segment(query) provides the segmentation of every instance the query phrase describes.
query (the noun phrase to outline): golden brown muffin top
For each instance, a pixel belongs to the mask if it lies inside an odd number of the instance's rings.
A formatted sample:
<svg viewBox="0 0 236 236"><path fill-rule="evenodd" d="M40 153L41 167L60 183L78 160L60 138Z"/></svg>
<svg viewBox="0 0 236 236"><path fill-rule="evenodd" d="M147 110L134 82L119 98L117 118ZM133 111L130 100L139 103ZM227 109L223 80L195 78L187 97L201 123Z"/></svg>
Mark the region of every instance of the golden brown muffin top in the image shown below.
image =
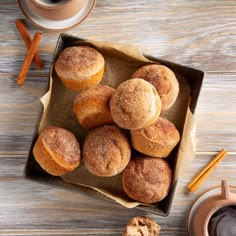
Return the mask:
<svg viewBox="0 0 236 236"><path fill-rule="evenodd" d="M74 47L69 47L64 49L60 54L58 58L55 63L55 69L59 77L63 77L65 79L76 80L78 79L82 80L87 78L99 72L104 65L105 62L103 56L98 51L91 47L87 46L72 46Z"/></svg>
<svg viewBox="0 0 236 236"><path fill-rule="evenodd" d="M130 160L129 164L125 169L123 173L123 184L125 192L132 198L138 201L145 203L153 203L161 201L165 198L169 191L172 179L172 173L169 164L164 160L160 158L156 158L150 157L143 155L141 155Z"/></svg>
<svg viewBox="0 0 236 236"><path fill-rule="evenodd" d="M89 132L85 139L83 150L83 157L86 168L91 172L96 175L101 176L113 176L121 172L125 168L128 163L130 159L131 152L129 143L125 136L121 132L117 127L111 126L106 125L95 129Z"/></svg>
<svg viewBox="0 0 236 236"><path fill-rule="evenodd" d="M138 134L140 134L144 136L153 143L158 143L159 147L164 147L175 146L177 142L178 143L180 139L180 135L178 130L176 129L175 125L166 119L161 117L159 117L153 124L147 127L140 129L132 131L130 132L133 132L133 135Z"/></svg>
<svg viewBox="0 0 236 236"><path fill-rule="evenodd" d="M68 164L72 165L80 160L80 147L79 143L74 135L74 134L67 130L62 128L53 126L48 126L50 127L45 128L40 134L43 143L49 152L57 153L61 159L62 163Z"/></svg>
<svg viewBox="0 0 236 236"><path fill-rule="evenodd" d="M128 129L136 129L144 127L148 122L156 113L159 105L160 108L161 104L160 98L155 88L149 83L142 79L134 78L121 83L113 94L110 102L112 118L120 127Z"/></svg>
<svg viewBox="0 0 236 236"><path fill-rule="evenodd" d="M167 67L162 65L152 64L151 65L147 65L142 67L133 74L132 78L141 78L147 81L153 85L156 89L161 99L162 103L162 110L166 110L170 108L172 106L176 99L178 95L179 91L179 84L176 78L174 73Z"/></svg>

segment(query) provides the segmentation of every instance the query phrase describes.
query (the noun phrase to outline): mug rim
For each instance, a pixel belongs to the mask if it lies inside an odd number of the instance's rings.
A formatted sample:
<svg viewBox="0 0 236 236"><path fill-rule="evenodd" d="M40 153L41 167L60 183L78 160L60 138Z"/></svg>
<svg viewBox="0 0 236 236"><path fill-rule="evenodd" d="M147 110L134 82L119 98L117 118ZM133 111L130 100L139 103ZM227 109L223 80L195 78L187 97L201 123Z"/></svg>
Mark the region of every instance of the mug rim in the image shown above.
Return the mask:
<svg viewBox="0 0 236 236"><path fill-rule="evenodd" d="M29 0L32 2L37 5L37 7L41 8L45 10L57 10L63 8L61 7L65 7L70 4L71 4L72 1L70 0L68 0L62 4L56 5L45 5L36 0Z"/></svg>

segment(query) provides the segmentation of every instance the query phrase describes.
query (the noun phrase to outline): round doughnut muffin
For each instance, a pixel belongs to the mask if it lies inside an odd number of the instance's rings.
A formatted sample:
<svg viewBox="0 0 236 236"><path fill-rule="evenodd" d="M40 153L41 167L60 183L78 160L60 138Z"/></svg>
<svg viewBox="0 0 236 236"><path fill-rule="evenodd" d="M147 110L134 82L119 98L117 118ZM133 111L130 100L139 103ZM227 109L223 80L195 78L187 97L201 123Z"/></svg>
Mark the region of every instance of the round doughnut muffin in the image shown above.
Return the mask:
<svg viewBox="0 0 236 236"><path fill-rule="evenodd" d="M33 148L33 152L35 159L41 167L43 169L50 174L56 176L60 176L74 170L79 166L81 157L80 147L79 143L73 133L65 129L58 127L53 126L49 126L40 133L38 138Z"/></svg>
<svg viewBox="0 0 236 236"><path fill-rule="evenodd" d="M83 90L88 88L91 86L99 84L102 79L104 71L105 65L105 61L102 55L98 51L91 47L87 46L75 46L69 47L64 49L60 54L58 58L55 63L55 70L58 76L61 80L64 86L72 90Z"/></svg>
<svg viewBox="0 0 236 236"><path fill-rule="evenodd" d="M156 89L161 99L162 103L162 111L169 109L174 103L176 101L179 91L179 84L177 79L176 78L174 73L167 67L162 65L152 64L151 65L147 65L142 67L133 74L132 78L141 78L151 83Z"/></svg>
<svg viewBox="0 0 236 236"><path fill-rule="evenodd" d="M139 216L135 217L130 220L125 228L123 235L124 236L139 236L143 235L148 236L158 236L160 232L161 228L152 218L145 216Z"/></svg>
<svg viewBox="0 0 236 236"><path fill-rule="evenodd" d="M110 107L109 103L112 95L115 90L112 88L108 86L104 85L99 85L97 86L91 87L83 91L82 91L76 96L73 107L74 114L75 114L81 126L85 127L86 128L93 128L104 125L113 123L113 120L111 116Z"/></svg>
<svg viewBox="0 0 236 236"><path fill-rule="evenodd" d="M150 156L163 158L167 157L178 143L180 139L180 135L174 124L167 120L167 119L159 117L153 124L147 127L140 129L130 131L131 135L131 140L133 148L140 152Z"/></svg>
<svg viewBox="0 0 236 236"><path fill-rule="evenodd" d="M99 176L108 177L116 175L122 172L129 162L131 154L131 149L127 139L123 133L116 127L112 126L105 125L92 130L87 134L83 147L83 158L86 169L95 175Z"/></svg>
<svg viewBox="0 0 236 236"><path fill-rule="evenodd" d="M156 90L153 85L142 79L135 78L126 81L120 84L116 89L112 96L110 104L111 110L111 114L113 119L120 127L131 130L145 127L151 124L159 117L161 110L161 101L159 96Z"/></svg>
<svg viewBox="0 0 236 236"><path fill-rule="evenodd" d="M150 157L142 155L131 159L129 163L123 172L123 186L124 190L128 196L137 201L144 203L154 203L159 202L164 199L167 195L170 189L172 178L172 172L170 167L168 163L163 159Z"/></svg>

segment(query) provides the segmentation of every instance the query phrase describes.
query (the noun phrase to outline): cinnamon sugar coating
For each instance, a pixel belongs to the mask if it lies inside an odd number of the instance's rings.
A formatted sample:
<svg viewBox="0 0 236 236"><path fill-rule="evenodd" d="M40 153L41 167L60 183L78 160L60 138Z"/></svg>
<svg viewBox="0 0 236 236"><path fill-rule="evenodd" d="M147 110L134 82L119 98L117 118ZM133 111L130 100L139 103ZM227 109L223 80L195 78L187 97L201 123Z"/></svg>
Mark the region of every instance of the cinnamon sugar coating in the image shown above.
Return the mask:
<svg viewBox="0 0 236 236"><path fill-rule="evenodd" d="M141 78L151 83L156 89L161 99L162 103L162 111L167 110L173 105L177 98L179 91L179 84L177 79L176 78L174 73L167 67L162 65L153 64L151 65L147 65L142 67L133 74L132 78Z"/></svg>
<svg viewBox="0 0 236 236"><path fill-rule="evenodd" d="M171 185L172 177L172 172L170 167L168 163L164 159L156 158L141 155L132 159L131 159L129 163L123 172L123 186L124 190L127 194L129 196L133 199L145 203L154 203L159 202L164 199L167 195L169 191Z"/></svg>
<svg viewBox="0 0 236 236"><path fill-rule="evenodd" d="M142 128L151 124L157 119L161 111L161 103L160 98L155 88L149 83L142 79L137 78L131 79L124 82L119 85L114 93L113 93L110 104L111 110L111 114L113 119L120 127L131 130L136 129Z"/></svg>
<svg viewBox="0 0 236 236"><path fill-rule="evenodd" d="M56 176L62 175L71 171L78 167L80 163L80 147L79 143L73 133L69 131L62 128L53 126L49 126L42 131L39 136L34 146L33 151L34 157L41 167L49 173Z"/></svg>
<svg viewBox="0 0 236 236"><path fill-rule="evenodd" d="M75 46L69 47L64 49L60 54L58 58L55 63L55 70L58 76L62 81L65 86L71 89L76 90L82 90L94 85L96 85L101 81L104 71L105 61L102 55L98 51L91 47L87 46Z"/></svg>
<svg viewBox="0 0 236 236"><path fill-rule="evenodd" d="M168 156L174 148L178 143L180 139L180 135L174 124L167 120L167 119L159 117L153 124L147 127L141 129L133 130L131 132L131 136L132 146L137 150L140 152L150 156L163 158Z"/></svg>
<svg viewBox="0 0 236 236"><path fill-rule="evenodd" d="M122 172L127 165L130 159L131 153L130 146L127 139L123 133L117 128L113 126L105 126L99 127L95 129L90 131L86 137L83 148L83 158L85 166L90 172L98 176L102 176L107 177L116 175Z"/></svg>

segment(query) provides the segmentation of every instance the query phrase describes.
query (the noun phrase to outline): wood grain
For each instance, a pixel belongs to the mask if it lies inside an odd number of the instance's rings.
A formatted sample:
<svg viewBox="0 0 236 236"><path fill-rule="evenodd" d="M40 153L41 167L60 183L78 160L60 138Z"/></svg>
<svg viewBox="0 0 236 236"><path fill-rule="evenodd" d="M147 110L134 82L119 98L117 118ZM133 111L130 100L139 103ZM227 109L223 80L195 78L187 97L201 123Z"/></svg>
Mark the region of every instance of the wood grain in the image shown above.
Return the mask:
<svg viewBox="0 0 236 236"><path fill-rule="evenodd" d="M183 174L178 183L178 187L170 215L168 219L151 214L146 213L136 209L127 209L116 204L104 201L78 193L65 191L52 186L48 186L26 180L22 177L22 173L25 163L25 155L16 156L0 156L0 165L5 171L0 174L0 228L10 232L15 231L19 233L28 232L34 230L33 234L36 235L42 233L55 233L62 235L69 232L82 235L86 233L96 235L102 234L119 235L125 225L129 219L137 215L148 215L157 221L163 228L163 233L170 235L183 235L185 231L184 226L186 215L192 203L201 192L205 191L210 187L219 185L219 181L225 177L225 168L227 168L227 173L231 177L227 177L230 184L235 183L236 179L235 167L236 163L234 155L230 155L219 165L215 171L198 190L194 194L187 191L186 186L196 172L200 170L214 155L196 155L195 159L192 164ZM94 227L98 230L95 234ZM59 229L63 230L59 233ZM5 221L6 217L9 220Z"/></svg>
<svg viewBox="0 0 236 236"><path fill-rule="evenodd" d="M191 205L198 195L212 186L219 185L222 178L226 178L231 185L236 185L236 94L236 2L232 0L189 1L185 0L174 1L154 0L118 1L98 0L92 14L80 25L63 32L98 41L110 41L135 45L144 53L191 67L201 69L206 73L196 112L197 136L198 140L196 157L191 164L183 173L179 180L171 212L168 218L159 217L153 214L136 209L127 209L114 203L104 201L78 193L68 191L51 186L44 185L24 179L23 172L40 104L39 98L44 94L51 61L58 36L62 31L53 32L37 28L28 21L24 20L32 37L37 30L43 33L43 38L39 47L39 53L44 63L44 68L38 72L32 64L24 86L17 86L16 80L26 53L26 49L22 40L15 27L15 20L24 17L20 11L15 0L1 0L0 5L1 25L0 40L0 235L121 235L124 228L130 218L139 215L148 215L157 221L162 227L162 235L177 236L186 235L185 219ZM187 191L186 186L200 169L202 169L221 148L225 148L229 154L198 190L194 194Z"/></svg>
<svg viewBox="0 0 236 236"><path fill-rule="evenodd" d="M236 67L234 59L236 54L235 38L236 34L236 25L235 18L236 10L235 1L230 0L224 1L215 0L190 2L185 0L181 0L176 3L171 3L164 1L151 0L147 2L141 0L132 2L123 0L112 2L104 0L98 0L94 10L88 19L79 26L66 31L70 33L95 40L114 41L129 43L139 46L143 52L150 54L197 68L201 67L204 71L231 71L236 72ZM17 54L20 61L20 54L24 52L23 48L15 50L18 46L14 37L19 37L14 29L14 19L11 13L14 12L14 17L22 17L22 16L13 0L9 1L3 0L1 3L1 11L4 16L2 24L10 27L8 33L9 37L4 43L4 47L0 52L0 59L2 59L6 53ZM40 49L44 51L49 49L53 50L58 33L49 32L42 30L44 34L43 45L46 45ZM30 25L31 32L35 31L35 27ZM224 62L222 65L222 58L224 58Z"/></svg>

